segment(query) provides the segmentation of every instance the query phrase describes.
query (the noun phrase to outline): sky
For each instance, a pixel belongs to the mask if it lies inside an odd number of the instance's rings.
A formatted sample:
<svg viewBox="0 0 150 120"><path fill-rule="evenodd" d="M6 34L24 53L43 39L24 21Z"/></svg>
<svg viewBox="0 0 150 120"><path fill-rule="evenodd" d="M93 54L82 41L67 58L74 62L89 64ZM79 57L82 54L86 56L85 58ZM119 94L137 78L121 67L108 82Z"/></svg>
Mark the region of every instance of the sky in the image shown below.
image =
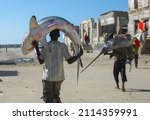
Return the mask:
<svg viewBox="0 0 150 120"><path fill-rule="evenodd" d="M90 18L94 18L96 22L100 15L106 12L114 10L123 11L128 11L128 0L3 0L3 3L1 0L0 5L0 44L21 44L25 34L30 31L29 30L29 21L31 16L34 15L36 16L37 20L39 20L45 17L52 16L57 16L65 18L67 20L72 23L76 25L80 25L81 22Z"/></svg>

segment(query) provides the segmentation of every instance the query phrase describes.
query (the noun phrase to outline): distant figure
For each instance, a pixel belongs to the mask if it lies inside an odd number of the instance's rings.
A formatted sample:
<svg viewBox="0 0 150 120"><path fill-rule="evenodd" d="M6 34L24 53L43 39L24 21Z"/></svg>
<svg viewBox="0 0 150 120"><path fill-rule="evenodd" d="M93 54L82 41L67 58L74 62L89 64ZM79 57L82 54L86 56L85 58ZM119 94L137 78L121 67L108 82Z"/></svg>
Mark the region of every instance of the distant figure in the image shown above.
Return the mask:
<svg viewBox="0 0 150 120"><path fill-rule="evenodd" d="M138 37L134 37L133 45L134 59L135 63L135 67L138 68L138 61L139 55L140 41L136 38Z"/></svg>
<svg viewBox="0 0 150 120"><path fill-rule="evenodd" d="M49 35L52 41L48 42L48 48L42 48L41 53L38 46L38 43L35 41L32 42L32 45L35 47L37 54L38 59L40 64L43 64L44 62L43 73L43 81L42 79L43 87L43 97L42 97L45 103L51 103L55 102L57 103L61 103L60 94L61 85L65 78L64 73L64 69L63 64L64 58L70 64L71 64L76 61L79 57L83 55L83 50L80 46L80 52L79 54L75 56L71 56L68 50L68 48L65 44L58 41L58 39L60 35L59 30L56 29L56 30L51 31Z"/></svg>
<svg viewBox="0 0 150 120"><path fill-rule="evenodd" d="M89 36L88 36L86 32L85 31L84 39L86 44L89 44L90 42Z"/></svg>

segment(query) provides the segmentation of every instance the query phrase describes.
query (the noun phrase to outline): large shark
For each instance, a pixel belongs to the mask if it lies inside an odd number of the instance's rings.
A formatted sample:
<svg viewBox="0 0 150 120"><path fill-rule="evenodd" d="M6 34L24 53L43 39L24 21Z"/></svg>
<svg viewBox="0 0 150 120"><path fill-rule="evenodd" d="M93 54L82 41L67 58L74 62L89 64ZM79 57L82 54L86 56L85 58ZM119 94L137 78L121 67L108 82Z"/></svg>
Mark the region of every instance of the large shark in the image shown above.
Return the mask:
<svg viewBox="0 0 150 120"><path fill-rule="evenodd" d="M106 44L104 44L100 53L86 66L80 73L81 73L89 67L97 58L103 54L105 55L105 53L107 53L115 49L123 47L129 47L131 45L130 38L129 40L128 36L117 36L107 41Z"/></svg>
<svg viewBox="0 0 150 120"><path fill-rule="evenodd" d="M34 49L33 45L31 44L33 40L35 40L39 42L46 48L48 48L46 39L46 35L55 29L58 29L63 32L69 37L73 44L75 50L75 54L78 54L80 50L80 48L81 42L78 34L76 30L74 25L65 19L57 16L52 16L44 18L38 21L37 20L35 16L32 16L30 20L29 27L29 33L26 34L24 39L23 40L22 47L21 47L23 55L27 55L28 54ZM79 76L79 65L80 63L82 67L82 63L80 58L77 62L77 80Z"/></svg>
<svg viewBox="0 0 150 120"><path fill-rule="evenodd" d="M47 17L42 19L38 21L37 20L35 16L32 16L30 20L29 26L30 30L29 28L29 33L26 34L24 40L23 38L22 49L22 53L25 55L29 54L33 49L33 48L32 44L31 44L33 40L37 40L37 41L41 42L41 43L45 48L46 46L46 42L47 44L45 37L46 39L46 35L55 29L58 29L63 32L70 38L73 43L74 47L77 53L78 52L79 52L80 47L81 43L79 36L76 30L74 25L69 22L65 19L60 17L54 16Z"/></svg>

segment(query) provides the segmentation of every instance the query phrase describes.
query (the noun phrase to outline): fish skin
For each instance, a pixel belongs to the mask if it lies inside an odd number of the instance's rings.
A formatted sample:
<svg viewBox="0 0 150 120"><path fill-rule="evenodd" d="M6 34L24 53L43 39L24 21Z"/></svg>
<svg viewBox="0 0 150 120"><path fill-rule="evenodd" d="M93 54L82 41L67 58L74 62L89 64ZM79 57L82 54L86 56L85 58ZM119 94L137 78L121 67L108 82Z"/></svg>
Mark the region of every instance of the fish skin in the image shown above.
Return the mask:
<svg viewBox="0 0 150 120"><path fill-rule="evenodd" d="M29 31L23 40L22 47L21 47L23 55L26 55L30 53L33 49L33 48L32 44L31 44L34 39L34 37L38 37L41 38L37 41L42 43L41 44L45 47L46 47L46 42L47 44L45 37L47 34L55 29L58 29L66 34L71 40L72 41L75 48L76 55L80 50L80 48L81 42L79 36L73 24L72 24L63 18L57 16L53 16L47 17L42 19L37 22L36 17L34 16L32 16L30 20L29 27L30 28Z"/></svg>
<svg viewBox="0 0 150 120"><path fill-rule="evenodd" d="M88 65L83 69L82 70L80 73L82 73L93 63L95 62L93 61L97 61L95 60L100 57L102 54L107 55L107 53L115 49L123 47L129 47L131 45L130 40L124 37L117 36L107 41L106 44L104 44L101 51Z"/></svg>
<svg viewBox="0 0 150 120"><path fill-rule="evenodd" d="M115 49L123 47L129 47L131 44L130 40L127 39L123 37L117 36L107 41L106 44L102 47L105 47L105 50L102 52L108 52L113 50L114 49Z"/></svg>
<svg viewBox="0 0 150 120"><path fill-rule="evenodd" d="M75 49L75 54L78 54L80 51L81 42L78 34L75 28L75 26L65 19L57 16L53 16L47 17L42 19L37 22L37 20L35 16L32 16L30 20L29 27L29 33L26 34L23 40L22 47L21 45L22 54L25 55L26 55L32 52L34 48L32 44L32 40L33 42L34 38L38 38L39 39L38 42L39 42L44 46L42 47L48 48L46 39L46 35L55 29L58 29L63 32L69 37L73 44ZM82 62L80 57L77 61L77 83L78 85L79 74L80 64L82 68Z"/></svg>

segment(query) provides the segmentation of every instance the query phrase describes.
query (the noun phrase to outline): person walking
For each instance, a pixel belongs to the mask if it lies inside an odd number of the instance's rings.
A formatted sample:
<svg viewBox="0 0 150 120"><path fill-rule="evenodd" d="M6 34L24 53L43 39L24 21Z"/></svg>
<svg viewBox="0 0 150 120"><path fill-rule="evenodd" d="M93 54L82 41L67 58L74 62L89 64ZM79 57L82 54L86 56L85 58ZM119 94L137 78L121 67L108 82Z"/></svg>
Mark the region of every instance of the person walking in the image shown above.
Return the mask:
<svg viewBox="0 0 150 120"><path fill-rule="evenodd" d="M56 29L51 32L50 31L49 37L50 35L51 40L52 41L48 42L48 48L42 48L41 52L39 51L38 44L35 40L32 43L32 44L35 48L37 53L37 57L39 61L40 64L43 64L44 62L43 73L43 78L42 82L43 86L43 97L42 97L44 102L47 103L51 103L55 102L57 103L61 103L60 94L61 85L64 80L65 80L63 63L64 59L70 64L71 64L80 58L83 54L83 50L81 46L80 47L80 53L75 56L71 56L71 55L68 50L68 48L65 44L58 41L58 39L60 35L60 31L57 29Z"/></svg>
<svg viewBox="0 0 150 120"><path fill-rule="evenodd" d="M113 73L114 79L116 83L116 89L120 89L119 82L119 73L121 74L122 84L122 91L125 92L125 82L127 82L126 69L126 64L128 59L128 64L129 62L131 66L131 62L133 59L133 55L132 48L131 46L129 47L124 47L115 49L110 53L105 53L105 55L110 55L110 58L114 57L113 56L115 57L114 62L113 69Z"/></svg>
<svg viewBox="0 0 150 120"><path fill-rule="evenodd" d="M134 36L133 47L134 57L135 67L138 68L138 63L139 55L140 41L135 37Z"/></svg>
<svg viewBox="0 0 150 120"><path fill-rule="evenodd" d="M126 69L126 64L128 59L130 64L133 59L133 55L132 48L130 47L121 47L123 48L118 48L113 50L113 54L115 57L114 65L113 69L113 73L116 84L116 88L119 89L120 89L119 82L119 73L121 74L122 82L122 91L125 92L125 82L127 82Z"/></svg>

